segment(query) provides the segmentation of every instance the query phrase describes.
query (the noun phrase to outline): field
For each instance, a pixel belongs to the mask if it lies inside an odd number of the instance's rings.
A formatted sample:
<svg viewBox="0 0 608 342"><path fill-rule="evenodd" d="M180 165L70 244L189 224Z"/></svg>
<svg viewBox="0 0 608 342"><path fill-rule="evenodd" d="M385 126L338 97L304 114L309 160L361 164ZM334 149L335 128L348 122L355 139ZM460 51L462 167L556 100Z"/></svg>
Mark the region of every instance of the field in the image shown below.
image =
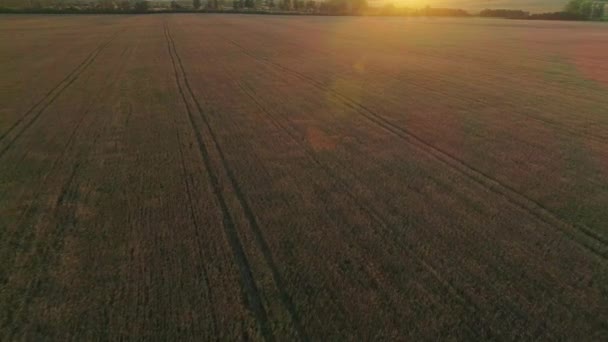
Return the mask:
<svg viewBox="0 0 608 342"><path fill-rule="evenodd" d="M212 15L0 16L0 245L0 340L115 340L119 339L196 340L439 340L607 340L608 329L608 27L601 24L468 19L428 19Z"/></svg>

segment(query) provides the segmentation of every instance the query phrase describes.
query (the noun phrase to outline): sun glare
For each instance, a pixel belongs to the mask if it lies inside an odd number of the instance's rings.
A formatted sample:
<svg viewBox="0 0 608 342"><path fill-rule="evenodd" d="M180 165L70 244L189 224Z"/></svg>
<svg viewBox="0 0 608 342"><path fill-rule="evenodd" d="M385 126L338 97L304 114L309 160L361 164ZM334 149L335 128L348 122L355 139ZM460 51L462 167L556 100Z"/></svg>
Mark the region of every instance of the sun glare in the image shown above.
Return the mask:
<svg viewBox="0 0 608 342"><path fill-rule="evenodd" d="M378 1L384 4L392 4L399 7L406 7L417 8L424 7L428 5L431 5L429 0L393 0L395 1L389 0L382 0Z"/></svg>

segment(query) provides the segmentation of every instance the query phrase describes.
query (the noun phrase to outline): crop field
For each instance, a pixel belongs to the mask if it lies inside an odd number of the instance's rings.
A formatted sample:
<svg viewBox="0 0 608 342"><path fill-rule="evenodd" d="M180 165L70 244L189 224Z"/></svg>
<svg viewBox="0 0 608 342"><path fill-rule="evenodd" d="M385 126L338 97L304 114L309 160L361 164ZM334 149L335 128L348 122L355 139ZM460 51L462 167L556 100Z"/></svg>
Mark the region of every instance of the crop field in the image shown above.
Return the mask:
<svg viewBox="0 0 608 342"><path fill-rule="evenodd" d="M608 26L602 24L470 19L429 19L179 14L129 16L0 16L0 340L116 340L120 339L197 340L607 340L608 329Z"/></svg>

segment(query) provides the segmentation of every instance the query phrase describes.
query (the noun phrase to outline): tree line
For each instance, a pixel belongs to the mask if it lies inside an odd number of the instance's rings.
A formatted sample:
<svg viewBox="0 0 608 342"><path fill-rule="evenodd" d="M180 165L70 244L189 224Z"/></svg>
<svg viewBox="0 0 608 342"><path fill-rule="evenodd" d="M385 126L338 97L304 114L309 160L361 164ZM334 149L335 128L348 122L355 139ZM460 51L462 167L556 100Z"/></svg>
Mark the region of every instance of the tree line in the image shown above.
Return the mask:
<svg viewBox="0 0 608 342"><path fill-rule="evenodd" d="M460 9L432 8L426 7L421 9L397 8L391 5L383 7L377 7L369 6L367 0L204 0L176 0L167 2L144 0L99 0L95 1L79 0L0 0L0 12L27 13L136 13L176 11L183 12L197 11L204 12L230 12L247 13L306 14L331 15L386 15L409 16L472 16L467 12Z"/></svg>
<svg viewBox="0 0 608 342"><path fill-rule="evenodd" d="M563 11L543 13L531 14L522 10L490 9L486 9L480 12L480 17L489 17L513 19L524 19L563 20L603 20L608 13L607 10L608 2L604 3L592 0L570 0L565 6Z"/></svg>
<svg viewBox="0 0 608 342"><path fill-rule="evenodd" d="M466 17L475 15L461 9L424 7L416 8L398 7L390 3L380 7L368 5L367 0L210 0L182 0L176 0L169 2L147 0L0 0L0 12L24 13L137 13L177 11L184 12L196 11L205 12L219 12L297 14L338 15L416 16L433 17ZM606 6L595 0L569 0L563 11L557 12L534 14L521 10L493 9L485 9L476 15L483 17L515 19L577 20L598 20L607 15Z"/></svg>
<svg viewBox="0 0 608 342"><path fill-rule="evenodd" d="M0 12L27 13L124 13L146 13L151 9L150 1L144 0L98 0L94 1L78 0L0 0Z"/></svg>

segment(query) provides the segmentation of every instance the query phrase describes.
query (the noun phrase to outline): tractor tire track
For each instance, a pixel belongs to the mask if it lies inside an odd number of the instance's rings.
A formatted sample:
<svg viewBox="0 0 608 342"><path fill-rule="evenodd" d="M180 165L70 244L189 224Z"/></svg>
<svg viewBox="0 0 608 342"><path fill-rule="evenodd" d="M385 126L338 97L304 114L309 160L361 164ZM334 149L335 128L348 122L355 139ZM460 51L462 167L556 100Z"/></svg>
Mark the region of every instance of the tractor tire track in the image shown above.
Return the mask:
<svg viewBox="0 0 608 342"><path fill-rule="evenodd" d="M523 118L527 118L532 120L549 126L566 136L580 138L584 138L597 143L604 144L608 144L608 137L593 133L590 133L580 129L569 127L557 121L542 117L533 115L526 112L514 112L513 114ZM431 92L439 95L442 97L458 100L466 99L482 106L485 102L477 98L456 96L449 93L439 91L434 87L418 84L417 87L423 89L427 92ZM395 81L399 82L408 81L401 78L398 74L379 72L375 69L370 69L370 71L376 70L374 74L381 74ZM317 55L334 56L335 54L316 48L305 47L308 49L317 53ZM437 77L432 77L434 81L450 82L453 87L459 86L455 82ZM287 43L296 48L302 48L302 46L292 42ZM438 58L425 54L416 53L425 58ZM426 73L426 78L431 78L431 73ZM483 76L491 76L487 73L483 73ZM352 41L357 38L351 37ZM414 52L408 51L409 55ZM476 82L480 82L478 79Z"/></svg>
<svg viewBox="0 0 608 342"><path fill-rule="evenodd" d="M287 309L293 325L299 338L304 341L308 341L309 339L304 330L298 313L295 305L285 290L284 281L273 258L271 249L264 237L262 231L255 215L231 168L230 168L216 136L200 104L191 88L180 57L177 52L174 41L169 30L166 31L170 38L179 66L183 73L185 85L193 100L200 116L208 130L220 158L223 167L228 177L250 226L254 234L255 240L269 267L275 283L280 295L280 299L283 305Z"/></svg>
<svg viewBox="0 0 608 342"><path fill-rule="evenodd" d="M7 312L7 318L3 325L12 326L7 332L8 340L12 340L14 335L18 333L15 321L23 321L28 315L30 305L43 284L41 280L48 269L44 264L55 259L61 248L62 238L67 230L75 227L78 223L75 204L80 196L80 192L77 186L76 175L86 162L82 162L90 157L90 153L101 137L101 134L96 134L87 147L77 151L73 157L74 163L71 167L68 177L63 182L57 194L52 211L52 216L54 220L55 229L48 239L46 244L36 239L32 248L34 252L29 258L28 264L32 264L35 269L33 276L30 280L21 301ZM47 172L40 180L37 187L38 190L32 202L20 217L18 226L23 228L28 217L32 217L36 212L35 206L42 192L46 188L52 173L59 169L61 163L66 161L69 150L73 148L78 134L84 124L85 119L90 116L91 109L102 97L108 86L112 84L110 74L107 75L102 88L90 102L74 127L64 147ZM16 245L21 245L31 234L27 234L28 230L24 228L18 230L18 234L12 237ZM16 251L14 255L4 256L1 260L10 259L11 270L15 266ZM115 74L118 78L125 68L122 63ZM44 217L39 217L31 226L35 227L43 221ZM88 127L95 127L95 121L91 121ZM102 121L105 117L98 117Z"/></svg>
<svg viewBox="0 0 608 342"><path fill-rule="evenodd" d="M44 267L57 258L60 252L62 239L68 229L74 228L78 222L75 211L74 204L80 191L74 189L76 175L81 167L80 156L77 156L77 162L73 165L68 177L62 186L55 203L54 213L55 229L49 237L43 241L37 240L34 253L29 259L28 264L32 264L35 269L34 274L28 283L26 290L20 297L22 299L18 304L14 314L9 317L7 326L13 327L7 330L7 340L14 340L18 330L16 330L24 324L15 324L15 322L23 321L28 314L31 304L44 284L44 273L48 271L48 267ZM92 144L96 143L98 136Z"/></svg>
<svg viewBox="0 0 608 342"><path fill-rule="evenodd" d="M37 240L33 248L34 252L29 258L28 264L33 264L35 271L29 282L26 290L16 308L10 313L8 326L13 326L7 331L8 340L13 340L17 333L19 325L13 322L26 321L25 317L29 317L31 310L31 305L36 297L40 294L45 283L44 278L48 273L50 268L61 252L65 234L71 229L76 228L79 222L77 215L78 203L83 196L77 176L82 168L90 165L91 157L91 152L103 137L103 133L94 134L90 142L73 156L74 162L70 169L69 175L62 184L54 203L52 214L54 225L54 230L46 240ZM41 185L47 183L48 175L52 173L65 156L67 150L73 146L76 136L80 131L84 121L93 107L102 97L104 93L112 83L109 75L105 79L103 88L90 103L73 130L69 140L64 149L61 156L55 161L52 168L44 178ZM89 127L104 128L108 126L107 117L101 116L96 120L90 123ZM117 78L123 73L126 63L121 63L115 74ZM44 221L40 217L37 224Z"/></svg>
<svg viewBox="0 0 608 342"><path fill-rule="evenodd" d="M196 98L188 85L181 86L186 83L186 75L178 55L167 23L165 23L164 32L175 76L175 80L178 90L186 108L191 127L195 135L198 148L206 168L213 191L214 195L217 199L221 209L224 231L229 244L232 250L238 268L240 273L242 285L246 295L246 303L256 320L262 336L266 341L274 341L274 337L270 328L266 310L263 305L259 291L253 277L250 265L241 242L239 238L234 220L231 215L221 187L219 177L213 167L209 150L199 130L197 130L193 112L196 108L191 108L191 105L187 98L186 91L192 100Z"/></svg>
<svg viewBox="0 0 608 342"><path fill-rule="evenodd" d="M70 87L79 77L97 58L101 52L114 41L123 30L112 35L109 39L101 44L94 50L71 72L23 115L5 132L0 135L0 142L7 138L11 133L33 113L36 113L26 122L22 126L0 151L0 159L25 132L38 120L48 107L52 105L66 89Z"/></svg>
<svg viewBox="0 0 608 342"><path fill-rule="evenodd" d="M527 110L522 112L513 112L512 114L538 122L548 126L554 129L563 136L578 138L584 138L603 145L608 144L608 137L593 133L590 133L580 129L569 127L557 121L527 113ZM416 84L418 88L423 89L427 92L431 92L439 95L443 97L457 100L461 100L465 99L482 106L486 103L478 98L457 96L442 92L431 86L420 84ZM399 76L402 74L387 73L377 70L379 69L369 68L377 75L383 75L394 81L401 82L408 81ZM426 77L436 81L448 83L453 87L459 86L456 82L438 77L430 77L431 73L426 73ZM307 47L307 49L315 52L319 55L335 57L335 53L324 50ZM417 54L426 58L438 58L425 54ZM297 48L302 47L292 42L289 42L290 45ZM488 73L484 73L483 76L491 76ZM409 55L414 52L408 51ZM477 84L482 81L476 80Z"/></svg>
<svg viewBox="0 0 608 342"><path fill-rule="evenodd" d="M203 250L204 250L200 243L201 237L198 230L202 225L196 217L195 212L190 177L187 173L184 154L181 144L179 147L180 157L185 186L188 200L189 210L191 214L191 220L194 225L194 229L199 259L204 262L209 259L204 255ZM209 281L208 273L208 269L203 266L204 269L202 273L202 277L207 290L209 305L211 312L213 330L212 335L219 336L220 332L217 322L216 311L216 306L214 302L212 288ZM181 138L178 130L177 133L177 140L179 144Z"/></svg>
<svg viewBox="0 0 608 342"><path fill-rule="evenodd" d="M237 82L240 88L256 105L260 109L276 128L283 132L301 148L305 151L306 155L337 184L339 185L341 191L356 205L357 209L369 216L382 227L382 229L398 236L399 231L384 219L382 214L375 209L369 203L365 203L360 199L351 191L352 187L326 164L320 160L315 152L287 127L280 122L254 95L252 89L239 81ZM484 311L461 289L451 282L447 280L431 265L406 249L407 255L430 274L446 291L456 302L459 302L470 315L476 315L473 324L477 326L483 326L479 314ZM478 338L488 338L494 335L488 330L484 330L481 334L479 330L467 325L467 330L474 336ZM518 318L526 321L530 320L526 317L512 310L512 313Z"/></svg>
<svg viewBox="0 0 608 342"><path fill-rule="evenodd" d="M608 258L608 238L582 224L575 224L566 222L540 203L519 192L512 187L492 177L488 174L468 164L462 160L431 144L416 134L394 124L390 121L372 110L337 91L327 87L313 78L263 57L259 57L232 40L225 38L241 50L245 54L258 61L273 66L294 76L304 81L325 93L329 93L343 104L352 109L374 124L400 138L440 162L475 182L484 188L504 198L511 204L524 210L549 226L556 227L570 239L600 258L605 262ZM576 234L577 230L584 235Z"/></svg>
<svg viewBox="0 0 608 342"><path fill-rule="evenodd" d="M66 162L69 152L74 146L77 136L84 124L86 118L90 117L90 113L93 107L102 97L105 89L111 84L110 77L105 80L103 88L88 104L86 108L74 126L66 142L59 155L52 163L48 170L38 181L33 199L22 213L19 218L12 236L4 236L3 239L10 239L8 243L14 246L12 253L7 251L0 256L1 262L6 266L0 273L0 283L6 283L9 275L16 266L17 250L27 251L32 250L37 251L28 258L32 260L40 259L40 254L47 255L52 250L58 250L64 231L77 223L73 206L73 199L78 193L70 190L76 174L81 167L80 160L87 155L100 136L96 135L89 147L78 151L74 157L75 162L70 171L67 180L63 182L54 202L53 214L57 224L51 239L53 243L40 246L40 241L34 241L33 246L27 246L28 237L35 238L33 231L29 227L34 227L44 221L44 217L40 217L38 213L40 211L37 207L42 198L43 191L47 190L51 175L59 169L61 164ZM0 322L0 326L5 327L8 335L15 334L16 325L10 323L16 320L22 320L24 316L24 311L32 299L32 294L41 285L39 280L46 268L38 263L33 266L37 268L32 279L27 287L24 299L6 311L5 315ZM35 221L28 225L27 220L38 215L39 216ZM115 75L121 75L124 65L122 66ZM89 123L89 127L94 126L94 121ZM7 297L1 299L6 302Z"/></svg>
<svg viewBox="0 0 608 342"><path fill-rule="evenodd" d="M212 289L209 282L208 274L208 270L204 265L208 258L204 254L204 250L200 243L202 237L200 236L198 228L203 226L196 217L192 192L193 192L191 184L191 177L188 173L186 166L184 153L183 150L181 135L177 125L177 121L175 118L174 123L176 131L176 137L179 148L179 154L182 171L182 176L186 190L187 197L190 214L190 220L194 226L194 230L199 258L203 264L203 268L202 277L207 290L208 299L209 303L209 307L212 312L212 323L213 331L211 335L219 336L220 332L217 325L216 308L213 297Z"/></svg>
<svg viewBox="0 0 608 342"><path fill-rule="evenodd" d="M339 185L341 191L347 195L349 199L355 203L358 209L366 214L377 222L382 227L384 231L388 231L395 235L394 239L399 239L399 233L398 229L386 221L381 213L368 201L362 200L351 190L353 187L327 164L319 159L317 153L294 132L295 128L291 125L281 123L279 119L272 113L272 109L267 108L256 96L255 90L247 84L237 80L237 84L244 94L254 102L256 106L276 128L284 133L303 150L314 163L324 171L327 176ZM407 255L425 269L443 286L447 289L449 294L462 303L469 305L471 313L477 313L482 311L464 291L442 277L439 271L422 258L415 255L406 250ZM569 303L565 302L559 302L562 308L572 314ZM374 191L363 184L359 177L354 176L359 185L374 193ZM512 313L520 319L528 321L530 320L525 316L513 311ZM497 275L502 275L503 271L496 267L490 265L490 269L494 270ZM545 292L549 289L539 283L538 289ZM550 336L556 337L549 332L545 332ZM409 248L406 242L404 247ZM337 164L341 167L345 166Z"/></svg>
<svg viewBox="0 0 608 342"><path fill-rule="evenodd" d="M92 106L92 103L84 113L71 132L67 142L60 154L53 162L46 173L41 178L36 187L36 191L31 202L30 203L20 216L16 225L18 227L24 227L28 218L35 216L37 200L38 200L46 188L45 184L48 183L50 175L58 168L62 161L64 161L69 151L73 145L77 134ZM3 236L3 239L11 239L11 243L16 247L21 245L27 234L28 229L17 229L15 234L12 236ZM0 282L4 282L5 277L8 277L9 270L11 269L12 261L15 256L10 257L6 255L2 255L0 259L6 267L0 274ZM12 253L18 253L15 249ZM1 274L6 272L6 276Z"/></svg>

